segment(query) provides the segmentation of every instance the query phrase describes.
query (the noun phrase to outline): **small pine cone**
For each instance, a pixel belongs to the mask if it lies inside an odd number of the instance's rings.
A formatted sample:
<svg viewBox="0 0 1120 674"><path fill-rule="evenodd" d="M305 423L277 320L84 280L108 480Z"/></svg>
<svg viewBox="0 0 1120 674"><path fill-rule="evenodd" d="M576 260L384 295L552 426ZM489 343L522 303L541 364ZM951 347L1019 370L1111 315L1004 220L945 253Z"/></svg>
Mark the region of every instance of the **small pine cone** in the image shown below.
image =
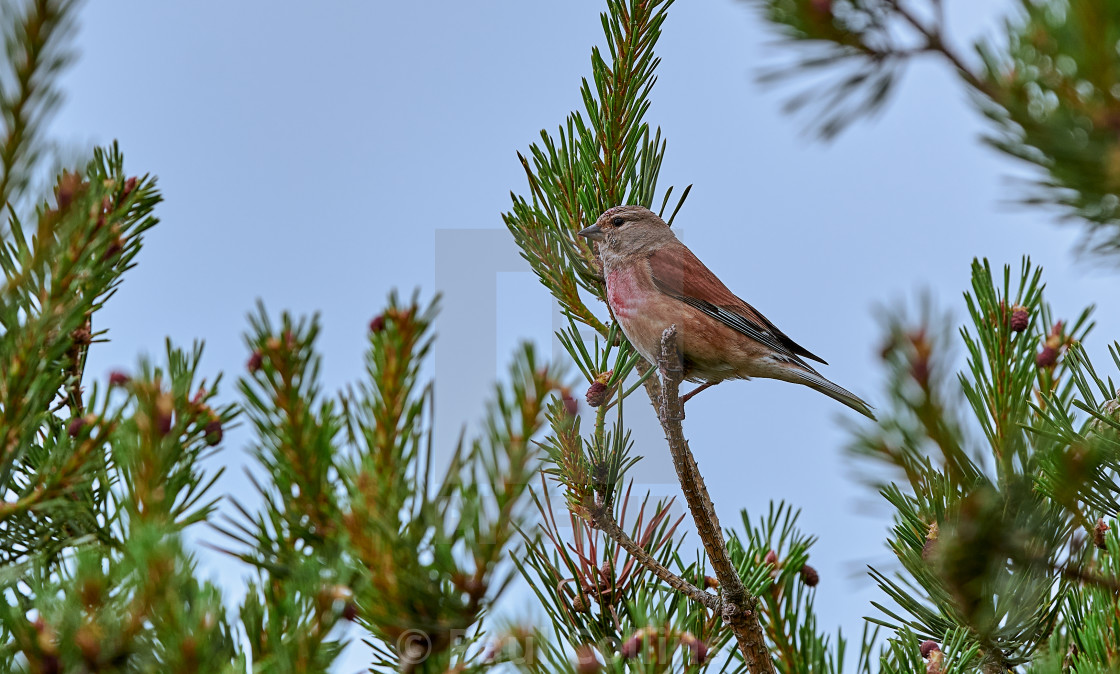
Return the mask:
<svg viewBox="0 0 1120 674"><path fill-rule="evenodd" d="M114 371L110 373L109 380L110 386L122 387L127 386L130 381L129 376L122 372L118 371Z"/></svg>
<svg viewBox="0 0 1120 674"><path fill-rule="evenodd" d="M706 660L709 650L706 643L689 632L683 632L680 636L681 643L691 650L697 662L702 663Z"/></svg>
<svg viewBox="0 0 1120 674"><path fill-rule="evenodd" d="M372 333L379 333L383 331L385 327L385 319L384 315L379 315L370 320L369 329Z"/></svg>
<svg viewBox="0 0 1120 674"><path fill-rule="evenodd" d="M624 641L620 649L620 653L624 659L631 659L637 657L641 650L644 639L644 633L640 631Z"/></svg>
<svg viewBox="0 0 1120 674"><path fill-rule="evenodd" d="M247 363L247 368L250 373L254 373L261 369L263 360L263 356L260 350L255 350L252 354Z"/></svg>
<svg viewBox="0 0 1120 674"><path fill-rule="evenodd" d="M55 194L57 203L59 210L66 210L69 205L75 196L85 185L81 177L76 173L64 171L55 188Z"/></svg>
<svg viewBox="0 0 1120 674"><path fill-rule="evenodd" d="M341 614L342 618L352 623L356 618L358 614L358 610L356 604L352 601L348 601L344 606Z"/></svg>
<svg viewBox="0 0 1120 674"><path fill-rule="evenodd" d="M220 420L214 419L207 424L205 428L205 433L206 441L209 446L214 446L220 443L223 437L223 428Z"/></svg>
<svg viewBox="0 0 1120 674"><path fill-rule="evenodd" d="M169 434L172 428L172 415L169 413L161 413L163 412L157 414L156 427L161 436L165 436Z"/></svg>
<svg viewBox="0 0 1120 674"><path fill-rule="evenodd" d="M573 398L569 390L566 389L562 391L562 400L565 410L570 417L576 417L579 412L579 408L578 401Z"/></svg>
<svg viewBox="0 0 1120 674"><path fill-rule="evenodd" d="M577 594L571 601L571 606L573 610L579 613L585 613L589 611L590 607L590 603L586 595L582 594Z"/></svg>
<svg viewBox="0 0 1120 674"><path fill-rule="evenodd" d="M1093 530L1093 534L1094 544L1099 550L1107 550L1106 541L1106 534L1110 528L1103 518L1100 518Z"/></svg>
<svg viewBox="0 0 1120 674"><path fill-rule="evenodd" d="M196 393L192 398L190 402L192 406L201 410L202 409L206 408L204 401L208 392L204 387L200 387Z"/></svg>
<svg viewBox="0 0 1120 674"><path fill-rule="evenodd" d="M922 658L927 659L930 657L932 652L936 651L940 651L939 645L935 642L931 640L925 640L920 645L920 653Z"/></svg>
<svg viewBox="0 0 1120 674"><path fill-rule="evenodd" d="M1020 305L1014 305L1010 321L1010 327L1013 332L1020 333L1026 330L1029 324L1030 315L1026 308Z"/></svg>
<svg viewBox="0 0 1120 674"><path fill-rule="evenodd" d="M609 370L597 374L594 379L586 394L586 400L591 407L596 408L605 403L609 398L612 392L607 385L613 375L613 370Z"/></svg>
<svg viewBox="0 0 1120 674"><path fill-rule="evenodd" d="M594 381L588 389L585 397L588 404L593 408L597 408L607 401L609 391L607 386L599 381Z"/></svg>
<svg viewBox="0 0 1120 674"><path fill-rule="evenodd" d="M704 576L704 587L708 589L715 589L720 587L720 583L718 579L714 577L710 576Z"/></svg>
<svg viewBox="0 0 1120 674"><path fill-rule="evenodd" d="M138 181L136 177L129 177L126 181L123 187L121 195L121 199L127 199L135 189Z"/></svg>
<svg viewBox="0 0 1120 674"><path fill-rule="evenodd" d="M812 587L818 586L819 581L819 574L814 568L807 564L805 564L800 571L801 578L805 585Z"/></svg>
<svg viewBox="0 0 1120 674"><path fill-rule="evenodd" d="M703 641L698 639L696 640L692 650L698 663L704 663L707 659L709 651L707 644Z"/></svg>
<svg viewBox="0 0 1120 674"><path fill-rule="evenodd" d="M779 561L776 552L772 550L769 550L764 557L763 562L771 565L777 567Z"/></svg>
<svg viewBox="0 0 1120 674"><path fill-rule="evenodd" d="M86 425L86 419L83 417L75 417L70 422L68 426L68 434L72 437L77 437L82 431Z"/></svg>
<svg viewBox="0 0 1120 674"><path fill-rule="evenodd" d="M1047 345L1036 355L1036 363L1039 368L1049 368L1055 365L1057 358L1057 349Z"/></svg>

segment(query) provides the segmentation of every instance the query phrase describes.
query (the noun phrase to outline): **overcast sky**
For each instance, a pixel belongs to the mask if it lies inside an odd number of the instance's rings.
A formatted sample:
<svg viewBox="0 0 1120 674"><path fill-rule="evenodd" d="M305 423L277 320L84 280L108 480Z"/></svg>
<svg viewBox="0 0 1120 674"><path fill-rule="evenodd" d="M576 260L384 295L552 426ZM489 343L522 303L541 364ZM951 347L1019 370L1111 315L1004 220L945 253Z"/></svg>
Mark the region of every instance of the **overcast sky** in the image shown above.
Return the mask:
<svg viewBox="0 0 1120 674"><path fill-rule="evenodd" d="M515 156L579 104L578 81L590 74L589 47L600 40L599 0L301 3L95 0L81 14L79 62L65 75L66 102L53 127L61 140L79 145L120 141L130 173L156 173L166 201L134 269L99 320L113 341L92 350L88 370L95 378L161 350L164 337L207 342L203 372L226 371L226 401L248 355L241 339L249 309L261 297L272 311L321 312L325 389L333 391L360 378L366 326L392 288L446 293L436 357L438 442L446 448L462 423L478 419L488 389L517 340L530 338L551 353L554 316L548 295L514 254L501 221L511 190L525 193L524 174ZM1072 255L1077 230L1056 226L1050 215L1007 207L1015 165L977 142L984 124L951 74L936 61L911 67L885 114L822 146L803 134L803 121L782 114L781 97L756 85L755 77L775 47L748 4L729 0L689 0L672 8L658 52L663 59L648 118L669 140L661 185L695 185L677 223L684 241L735 291L801 344L832 363L822 373L876 405L881 401L880 330L873 311L929 292L959 320L973 256L1016 266L1025 252L1043 266L1056 316L1073 317L1086 303L1098 302L1098 330L1087 346L1103 370L1106 339L1120 337L1120 303L1115 272L1093 268ZM817 596L821 626L840 626L857 640L870 598L882 598L860 570L866 563L891 566L883 541L889 514L853 476L839 420L855 413L804 387L761 381L718 386L690 403L686 430L725 526L741 507L761 516L769 501L784 499L803 509L801 525L820 539L810 558L822 576ZM633 474L641 489L674 496L679 490L656 420L642 405L630 413L642 461ZM956 0L947 3L958 45L995 28L1008 0ZM218 489L244 495L245 429L227 435L226 449L214 463L230 467ZM204 572L237 594L247 568L200 550ZM367 661L360 646L350 649L337 671L359 671Z"/></svg>

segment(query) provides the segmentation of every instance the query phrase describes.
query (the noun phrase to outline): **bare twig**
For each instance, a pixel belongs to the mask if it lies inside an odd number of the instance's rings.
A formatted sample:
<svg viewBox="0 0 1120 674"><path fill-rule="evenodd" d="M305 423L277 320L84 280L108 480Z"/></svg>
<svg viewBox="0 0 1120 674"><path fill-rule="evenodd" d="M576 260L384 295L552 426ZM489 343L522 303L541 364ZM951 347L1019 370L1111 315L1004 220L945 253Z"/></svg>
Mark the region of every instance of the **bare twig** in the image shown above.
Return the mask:
<svg viewBox="0 0 1120 674"><path fill-rule="evenodd" d="M900 2L896 0L892 4L899 15L925 38L926 44L920 51L936 54L944 58L956 68L960 76L972 87L991 98L996 98L996 94L980 75L973 71L956 52L947 45L942 31L944 23L943 8L940 2L935 2L935 10L937 14L937 24L932 27L919 20L917 16Z"/></svg>
<svg viewBox="0 0 1120 674"><path fill-rule="evenodd" d="M671 587L692 599L703 604L714 611L720 610L720 599L688 582L665 567L627 534L614 519L605 504L599 504L590 511L593 524L614 540L629 553L631 557Z"/></svg>
<svg viewBox="0 0 1120 674"><path fill-rule="evenodd" d="M682 430L683 408L679 395L679 386L683 378L682 360L677 341L676 325L663 332L659 365L662 376L658 413L681 485L684 494L708 558L720 583L723 599L720 607L723 619L731 626L749 671L755 674L773 674L774 670L755 607L756 599L748 594L736 569L730 560L715 509Z"/></svg>

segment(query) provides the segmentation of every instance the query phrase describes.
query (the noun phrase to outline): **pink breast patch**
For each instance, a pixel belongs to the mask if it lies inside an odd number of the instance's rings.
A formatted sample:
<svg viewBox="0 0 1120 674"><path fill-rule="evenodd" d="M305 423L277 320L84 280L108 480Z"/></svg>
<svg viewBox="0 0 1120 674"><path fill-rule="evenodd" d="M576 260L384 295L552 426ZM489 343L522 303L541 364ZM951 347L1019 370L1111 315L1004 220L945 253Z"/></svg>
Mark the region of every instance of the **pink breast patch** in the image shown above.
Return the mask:
<svg viewBox="0 0 1120 674"><path fill-rule="evenodd" d="M607 283L608 301L616 316L620 318L628 318L634 315L639 309L643 298L643 294L631 270L616 270L609 273L607 277Z"/></svg>

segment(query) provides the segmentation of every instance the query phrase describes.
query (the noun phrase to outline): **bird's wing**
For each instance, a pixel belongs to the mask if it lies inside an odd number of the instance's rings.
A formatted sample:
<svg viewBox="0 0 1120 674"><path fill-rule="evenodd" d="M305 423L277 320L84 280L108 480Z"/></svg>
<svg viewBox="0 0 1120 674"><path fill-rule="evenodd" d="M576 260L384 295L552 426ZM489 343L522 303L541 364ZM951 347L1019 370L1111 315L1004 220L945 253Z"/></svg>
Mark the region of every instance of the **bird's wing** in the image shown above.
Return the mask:
<svg viewBox="0 0 1120 674"><path fill-rule="evenodd" d="M824 360L800 346L782 332L760 313L733 293L683 244L675 242L657 250L648 259L654 283L660 291L695 308L714 319L781 354L786 354L794 357L801 356L826 364Z"/></svg>

